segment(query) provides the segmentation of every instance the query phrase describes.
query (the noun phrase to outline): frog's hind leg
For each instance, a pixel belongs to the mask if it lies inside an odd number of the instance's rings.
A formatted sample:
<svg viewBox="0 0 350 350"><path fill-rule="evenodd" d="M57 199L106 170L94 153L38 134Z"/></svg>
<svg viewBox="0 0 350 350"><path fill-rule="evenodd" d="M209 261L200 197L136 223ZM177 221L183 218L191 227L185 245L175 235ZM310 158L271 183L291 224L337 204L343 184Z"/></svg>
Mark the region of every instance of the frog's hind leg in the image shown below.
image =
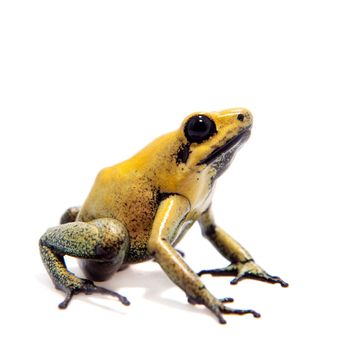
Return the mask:
<svg viewBox="0 0 350 350"><path fill-rule="evenodd" d="M74 295L80 293L90 294L94 293L107 294L117 297L124 305L129 305L129 301L124 297L117 293L95 285L91 280L78 278L72 273L68 271L63 257L67 255L78 258L84 259L83 267L89 278L97 280L106 280L122 265L129 246L129 238L127 230L119 221L112 219L97 219L88 223L82 222L76 222L68 223L49 229L41 238L39 243L41 256L44 264L56 288L65 292L66 296L65 300L58 306L65 309L73 296Z"/></svg>

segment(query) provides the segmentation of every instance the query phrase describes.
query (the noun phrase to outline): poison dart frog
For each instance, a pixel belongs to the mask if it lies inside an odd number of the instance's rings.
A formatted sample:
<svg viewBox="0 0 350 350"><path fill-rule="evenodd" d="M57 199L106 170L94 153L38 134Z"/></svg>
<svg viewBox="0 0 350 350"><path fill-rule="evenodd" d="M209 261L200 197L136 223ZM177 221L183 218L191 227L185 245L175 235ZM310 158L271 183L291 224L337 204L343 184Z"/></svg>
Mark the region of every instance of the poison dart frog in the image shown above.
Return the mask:
<svg viewBox="0 0 350 350"><path fill-rule="evenodd" d="M56 288L65 293L65 300L59 304L59 308L66 308L73 296L79 293L91 294L100 293L115 296L123 305L129 305L128 299L118 293L96 285L92 281L104 281L112 277L115 272L133 264L153 259L158 263L169 278L184 291L190 304L202 304L215 315L220 323L226 323L223 314L252 314L255 318L261 315L252 309L237 309L229 307L226 303L233 302L232 298L218 299L209 291L200 279L201 274L209 274L216 276L234 276L231 285L248 278L288 286L281 278L270 275L257 265L247 250L215 223L211 207L215 183L220 176L230 165L237 151L250 136L253 117L247 109L235 108L216 112L207 112L194 113L187 116L178 129L158 138L128 160L103 169L97 176L94 184L83 206L69 208L62 216L59 226L48 229L40 239L39 244L42 260ZM229 263L227 267L202 271L195 273L187 264L175 247L195 222L199 223L203 235ZM78 259L86 278L79 278L67 269L64 258L67 254Z"/></svg>

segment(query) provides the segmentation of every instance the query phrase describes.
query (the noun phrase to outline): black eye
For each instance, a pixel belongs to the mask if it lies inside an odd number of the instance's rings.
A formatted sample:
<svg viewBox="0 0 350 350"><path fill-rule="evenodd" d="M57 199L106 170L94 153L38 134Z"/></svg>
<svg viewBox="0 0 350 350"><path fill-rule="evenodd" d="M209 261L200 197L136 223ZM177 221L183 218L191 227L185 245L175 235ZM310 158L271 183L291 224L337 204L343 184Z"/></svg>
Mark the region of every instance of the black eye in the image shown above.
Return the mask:
<svg viewBox="0 0 350 350"><path fill-rule="evenodd" d="M242 122L244 121L245 117L243 114L238 114L237 119Z"/></svg>
<svg viewBox="0 0 350 350"><path fill-rule="evenodd" d="M189 142L194 143L192 142L200 143L206 140L216 133L216 128L215 124L211 119L204 115L197 115L189 119L186 124L184 129L185 135Z"/></svg>

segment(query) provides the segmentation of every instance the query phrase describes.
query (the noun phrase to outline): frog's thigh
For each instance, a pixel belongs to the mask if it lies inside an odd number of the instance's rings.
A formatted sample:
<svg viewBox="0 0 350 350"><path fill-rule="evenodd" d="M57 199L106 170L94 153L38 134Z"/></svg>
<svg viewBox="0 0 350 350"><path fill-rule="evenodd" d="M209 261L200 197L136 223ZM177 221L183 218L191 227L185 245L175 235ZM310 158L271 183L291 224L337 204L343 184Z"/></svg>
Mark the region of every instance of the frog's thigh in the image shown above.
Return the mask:
<svg viewBox="0 0 350 350"><path fill-rule="evenodd" d="M108 279L122 264L129 245L129 237L126 229L119 221L112 219L97 219L87 223L83 222L75 222L62 225L49 229L43 236L40 241L41 245L48 247L56 255L60 256L67 255L83 259L79 261L84 272L89 279L99 281ZM50 263L46 268L55 268Z"/></svg>

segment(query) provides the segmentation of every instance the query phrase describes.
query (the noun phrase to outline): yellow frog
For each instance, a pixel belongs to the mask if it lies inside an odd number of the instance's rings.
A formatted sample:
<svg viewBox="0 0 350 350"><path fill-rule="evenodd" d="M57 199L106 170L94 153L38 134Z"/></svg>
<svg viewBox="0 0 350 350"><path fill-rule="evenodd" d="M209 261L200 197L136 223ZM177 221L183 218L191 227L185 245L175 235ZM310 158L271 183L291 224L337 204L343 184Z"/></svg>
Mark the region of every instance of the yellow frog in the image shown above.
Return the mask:
<svg viewBox="0 0 350 350"><path fill-rule="evenodd" d="M236 276L230 283L235 284L242 279L249 278L280 284L284 287L289 285L278 277L269 275L255 263L252 257L245 249L214 222L211 205L215 181L229 167L236 152L250 136L252 116L248 109L237 108L209 113L194 113L186 117L179 129L158 138L130 159L102 170L97 177L95 183L82 208L69 208L61 218L61 225L47 230L40 240L40 251L43 262L55 286L66 294L65 300L58 306L65 309L74 295L82 292L86 294L97 293L108 294L116 297L125 305L129 305L127 298L115 292L96 285L91 281L103 281L108 279L117 271L131 264L153 259L157 262L172 281L184 291L190 303L204 305L215 314L221 324L226 322L221 314L243 314L250 313L257 317L261 316L253 310L243 310L230 308L225 304L234 300L230 298L217 299L206 288L199 276L206 273L211 275ZM197 220L204 235L230 263L227 267L213 270L203 270L197 274L191 270L175 247L187 231ZM67 270L64 259L65 255L77 257L85 274L88 279L79 278Z"/></svg>

